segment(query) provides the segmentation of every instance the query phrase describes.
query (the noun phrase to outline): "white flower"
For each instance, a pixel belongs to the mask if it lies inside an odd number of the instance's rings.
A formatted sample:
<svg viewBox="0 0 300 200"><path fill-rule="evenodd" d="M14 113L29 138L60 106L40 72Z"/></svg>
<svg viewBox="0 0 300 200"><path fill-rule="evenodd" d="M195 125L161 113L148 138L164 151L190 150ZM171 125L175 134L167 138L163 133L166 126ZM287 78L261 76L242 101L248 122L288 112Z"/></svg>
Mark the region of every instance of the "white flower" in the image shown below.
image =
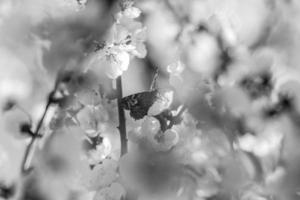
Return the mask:
<svg viewBox="0 0 300 200"><path fill-rule="evenodd" d="M141 10L138 8L133 6L129 6L127 7L122 11L116 14L116 17L115 17L117 21L118 21L123 18L127 18L134 19L139 17L141 13Z"/></svg>
<svg viewBox="0 0 300 200"><path fill-rule="evenodd" d="M112 148L112 145L109 139L105 137L104 136L102 143L96 146L96 149L93 149L88 152L88 160L90 165L95 165L99 163L105 159L111 152Z"/></svg>
<svg viewBox="0 0 300 200"><path fill-rule="evenodd" d="M111 31L112 38L110 39L109 43L116 45L121 49L126 51L131 54L140 58L144 58L145 57L147 52L145 47L144 42L146 39L146 28L142 26L143 25L139 22L132 20L134 19L124 17L112 26Z"/></svg>
<svg viewBox="0 0 300 200"><path fill-rule="evenodd" d="M146 116L143 121L141 127L141 131L144 135L145 136L151 136L149 137L156 135L157 133L160 129L160 125L159 121L155 118L154 117Z"/></svg>
<svg viewBox="0 0 300 200"><path fill-rule="evenodd" d="M117 14L116 21L111 30L111 35L113 36L112 41L109 42L116 45L118 45L123 49L135 56L142 58L146 56L146 49L144 43L146 39L146 28L139 22L134 19L139 16L141 12L138 8L130 6L131 7L128 7L123 11Z"/></svg>
<svg viewBox="0 0 300 200"><path fill-rule="evenodd" d="M259 136L255 136L248 134L238 139L238 144L240 148L246 151L251 152L260 157L271 156L269 155L275 154L280 150L282 142L283 136L283 134L279 132L274 131L272 132L268 130L267 130Z"/></svg>
<svg viewBox="0 0 300 200"><path fill-rule="evenodd" d="M132 52L132 54L140 58L144 58L146 56L147 52L144 42L146 39L146 28L144 27L140 29L138 29L136 30L133 35L132 40L132 45L136 46L135 47L135 48Z"/></svg>
<svg viewBox="0 0 300 200"><path fill-rule="evenodd" d="M173 102L173 98L174 92L172 91L166 91L161 94L161 97L158 98L153 105L149 108L148 115L150 115L154 116L159 114L166 109L170 107L171 103Z"/></svg>
<svg viewBox="0 0 300 200"><path fill-rule="evenodd" d="M117 14L115 22L108 33L108 35L105 46L97 52L92 56L90 61L87 65L88 67L96 63L99 67L104 66L104 72L109 78L114 79L123 74L123 72L127 70L130 62L130 55L136 56L140 58L145 58L147 51L144 42L146 39L146 28L142 26L140 22L133 20L140 15L141 11L137 8L129 6L123 11Z"/></svg>
<svg viewBox="0 0 300 200"><path fill-rule="evenodd" d="M121 50L119 47L113 46L107 46L92 55L91 55L89 63L87 64L87 68L86 70L90 69L92 66L98 68L98 67L102 69L101 72L104 71L104 72L109 78L114 79L123 74L123 72L127 70L130 62L130 55L125 50Z"/></svg>
<svg viewBox="0 0 300 200"><path fill-rule="evenodd" d="M182 73L185 67L181 61L177 61L177 62L171 64L167 66L167 72L174 75L178 75Z"/></svg>
<svg viewBox="0 0 300 200"><path fill-rule="evenodd" d="M181 75L181 74L185 68L184 64L180 61L177 61L167 66L167 72L170 74L169 83L176 88L180 88L180 87L183 83L183 79Z"/></svg>
<svg viewBox="0 0 300 200"><path fill-rule="evenodd" d="M141 13L141 10L139 8L133 7L128 7L121 13L126 17L131 18L133 19L139 17Z"/></svg>
<svg viewBox="0 0 300 200"><path fill-rule="evenodd" d="M110 54L105 56L105 60L107 63L106 67L105 68L105 72L108 77L112 79L114 79L123 74L123 72L127 70L130 62L130 58L129 54L125 51L120 51L122 50L115 49L110 52Z"/></svg>
<svg viewBox="0 0 300 200"><path fill-rule="evenodd" d="M153 146L155 147L156 151L165 151L169 150L169 149L177 144L179 140L179 136L177 131L173 129L169 129L164 132L164 134L159 139L153 138L152 143Z"/></svg>

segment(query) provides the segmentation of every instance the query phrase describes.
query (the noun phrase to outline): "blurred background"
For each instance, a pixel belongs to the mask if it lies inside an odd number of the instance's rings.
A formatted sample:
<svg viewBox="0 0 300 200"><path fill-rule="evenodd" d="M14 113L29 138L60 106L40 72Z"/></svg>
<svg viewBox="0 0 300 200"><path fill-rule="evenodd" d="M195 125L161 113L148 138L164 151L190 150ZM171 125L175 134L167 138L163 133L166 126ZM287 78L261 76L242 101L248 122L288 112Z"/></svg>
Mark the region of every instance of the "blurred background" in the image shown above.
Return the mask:
<svg viewBox="0 0 300 200"><path fill-rule="evenodd" d="M141 15L136 19L146 28L145 45L147 53L143 58L131 57L129 67L122 75L124 96L149 90L157 68L159 72L157 88L172 88L176 93L176 100L186 103L189 113L184 119L186 123L196 120L192 130L179 126L181 140L191 132L202 131L208 141L200 150L195 147L191 152L198 150L208 155L219 155L215 149L221 145L222 159L218 160L218 167L226 169L218 183L218 192L214 192L216 185L202 184L209 189L201 191L195 199L224 199L261 200L265 199L294 200L300 199L300 151L298 147L300 142L299 124L300 110L300 58L297 54L300 50L299 36L300 2L296 0L223 0L136 0L134 5L141 10ZM121 10L117 0L0 0L0 195L0 199L110 199L102 197L95 197L95 188L81 187L72 175L80 168L82 176L91 177L99 176L101 180L108 172L103 170L109 168L117 168L117 161L106 161L104 169L90 172L90 168L79 156L81 149L77 136L72 139L64 135L54 138L50 145L44 137L38 146L34 162L38 169L34 176L24 176L20 171L26 148L32 138L20 131L23 124L30 124L34 130L43 114L49 95L59 78L72 80L63 86L70 94L75 91L82 95L80 101L85 102L93 98L83 92L101 83L103 90L109 94L113 87L112 79L107 78L99 64L90 62L95 52L95 47L113 36L111 29L117 14ZM101 122L110 123L105 129L111 145L115 145L110 156L117 159L120 146L117 127L116 103L102 103L101 111L107 114L99 116ZM58 109L51 106L46 115L41 129L50 139L54 117L60 123L62 106ZM195 154L195 162L216 167L215 161L203 159L200 154ZM69 168L62 170L54 170L49 167L59 167L63 159L67 160ZM47 151L61 156L62 160L47 160ZM230 148L242 150L242 154L229 152ZM81 130L73 128L74 135L79 135ZM114 188L120 193L125 193L119 186ZM84 120L88 114L84 113L79 120ZM121 195L113 198L121 200ZM135 127L129 119L130 126ZM238 154L238 162L234 156Z"/></svg>

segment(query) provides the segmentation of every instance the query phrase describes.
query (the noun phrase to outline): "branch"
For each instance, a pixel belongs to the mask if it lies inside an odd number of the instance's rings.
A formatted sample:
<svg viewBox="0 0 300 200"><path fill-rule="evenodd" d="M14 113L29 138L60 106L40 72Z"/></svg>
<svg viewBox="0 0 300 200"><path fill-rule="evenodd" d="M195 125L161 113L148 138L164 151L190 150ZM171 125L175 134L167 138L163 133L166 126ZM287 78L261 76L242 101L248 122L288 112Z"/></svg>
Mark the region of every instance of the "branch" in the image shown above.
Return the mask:
<svg viewBox="0 0 300 200"><path fill-rule="evenodd" d="M127 147L127 143L126 128L126 124L125 113L123 108L121 104L122 99L123 95L122 88L122 78L123 77L119 76L116 81L117 89L117 94L118 110L119 120L119 124L118 128L120 132L121 148L121 156L127 153L128 148Z"/></svg>
<svg viewBox="0 0 300 200"><path fill-rule="evenodd" d="M37 142L37 139L41 137L41 134L39 134L40 128L41 128L45 117L48 111L50 106L53 102L53 97L56 89L50 93L48 97L47 103L45 109L41 118L39 121L35 130L32 134L31 140L29 144L26 148L26 149L22 163L22 173L24 174L28 173L31 168L31 162L35 151L35 147Z"/></svg>

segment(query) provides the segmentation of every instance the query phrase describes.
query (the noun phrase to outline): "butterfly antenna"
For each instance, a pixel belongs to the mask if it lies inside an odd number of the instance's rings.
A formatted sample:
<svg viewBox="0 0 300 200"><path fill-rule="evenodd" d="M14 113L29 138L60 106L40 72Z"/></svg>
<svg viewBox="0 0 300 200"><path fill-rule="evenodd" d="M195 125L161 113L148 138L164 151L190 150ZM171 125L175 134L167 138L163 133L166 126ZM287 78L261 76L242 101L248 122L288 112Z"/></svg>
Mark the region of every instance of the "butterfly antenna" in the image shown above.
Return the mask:
<svg viewBox="0 0 300 200"><path fill-rule="evenodd" d="M156 84L159 73L159 70L160 69L156 68L154 76L151 83L150 88L151 91L155 89L156 88Z"/></svg>

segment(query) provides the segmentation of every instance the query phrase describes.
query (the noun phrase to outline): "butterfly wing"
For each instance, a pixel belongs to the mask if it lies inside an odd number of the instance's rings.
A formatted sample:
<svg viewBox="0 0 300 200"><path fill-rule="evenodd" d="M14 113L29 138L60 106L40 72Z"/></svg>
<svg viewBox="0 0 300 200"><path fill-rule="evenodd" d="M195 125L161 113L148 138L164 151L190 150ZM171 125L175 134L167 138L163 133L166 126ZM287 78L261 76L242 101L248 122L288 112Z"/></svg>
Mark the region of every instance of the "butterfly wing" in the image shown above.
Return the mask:
<svg viewBox="0 0 300 200"><path fill-rule="evenodd" d="M138 93L122 98L121 104L123 107L125 109L130 111L130 115L135 119L140 119L147 115L149 108L151 107L158 97L158 91L156 90L152 90L154 91L149 91Z"/></svg>
<svg viewBox="0 0 300 200"><path fill-rule="evenodd" d="M130 110L130 116L134 118L136 120L141 119L145 116L147 115L148 111L148 109L138 106Z"/></svg>

